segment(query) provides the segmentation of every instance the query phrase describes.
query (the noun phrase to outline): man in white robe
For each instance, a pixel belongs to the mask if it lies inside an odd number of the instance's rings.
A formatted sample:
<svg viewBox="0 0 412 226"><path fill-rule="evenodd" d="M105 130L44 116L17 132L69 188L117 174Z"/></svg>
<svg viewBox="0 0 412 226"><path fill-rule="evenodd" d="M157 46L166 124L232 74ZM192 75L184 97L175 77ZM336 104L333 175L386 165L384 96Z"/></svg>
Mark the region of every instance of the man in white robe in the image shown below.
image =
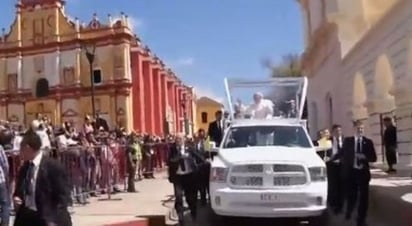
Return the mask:
<svg viewBox="0 0 412 226"><path fill-rule="evenodd" d="M40 149L41 150L46 152L51 150L51 142L48 134L47 133L46 128L44 128L44 126L41 121L37 120L33 120L31 126L33 131L35 131L41 139L42 145Z"/></svg>
<svg viewBox="0 0 412 226"><path fill-rule="evenodd" d="M253 99L254 99L254 103L249 106L246 111L246 115L250 115L251 118L256 119L268 119L273 117L274 109L273 111L274 106L273 102L271 100L265 99L263 98L263 94L259 92L258 92L254 94Z"/></svg>

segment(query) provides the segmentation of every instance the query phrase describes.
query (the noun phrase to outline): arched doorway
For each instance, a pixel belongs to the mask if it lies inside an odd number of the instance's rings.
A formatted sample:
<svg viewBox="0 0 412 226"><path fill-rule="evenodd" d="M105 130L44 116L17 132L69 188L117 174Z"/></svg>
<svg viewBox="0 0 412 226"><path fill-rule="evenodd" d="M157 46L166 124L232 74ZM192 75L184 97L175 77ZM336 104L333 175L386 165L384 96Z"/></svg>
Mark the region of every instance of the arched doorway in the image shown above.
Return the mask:
<svg viewBox="0 0 412 226"><path fill-rule="evenodd" d="M356 73L354 77L353 84L352 108L352 119L355 120L362 120L367 118L368 116L367 110L365 106L365 104L367 100L367 95L365 83L364 79L362 74L358 73Z"/></svg>
<svg viewBox="0 0 412 226"><path fill-rule="evenodd" d="M386 55L382 55L378 58L375 69L374 84L374 88L375 110L374 108L375 113L379 119L379 126L376 130L379 135L379 138L375 138L383 145L383 136L385 128L382 120L386 117L396 118L395 113L396 105L394 96L390 93L394 85L394 77L391 65L389 60ZM382 161L385 161L384 148L381 144Z"/></svg>
<svg viewBox="0 0 412 226"><path fill-rule="evenodd" d="M38 98L47 97L49 94L49 84L48 80L44 78L41 78L36 81L35 94L35 96Z"/></svg>

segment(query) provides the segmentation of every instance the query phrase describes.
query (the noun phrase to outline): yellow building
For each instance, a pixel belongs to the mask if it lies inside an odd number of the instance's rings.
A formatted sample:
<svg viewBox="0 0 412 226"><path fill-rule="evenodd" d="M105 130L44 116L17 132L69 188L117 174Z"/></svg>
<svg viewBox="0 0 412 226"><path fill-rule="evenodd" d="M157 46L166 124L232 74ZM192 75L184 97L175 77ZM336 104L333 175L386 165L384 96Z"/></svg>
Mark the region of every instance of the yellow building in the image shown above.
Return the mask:
<svg viewBox="0 0 412 226"><path fill-rule="evenodd" d="M106 23L100 22L96 15L85 25L76 20L70 20L64 10L64 1L60 0L19 0L16 9L16 16L10 30L1 37L0 50L0 118L6 119L19 123L27 124L33 119L36 113L47 115L56 125L65 121L82 122L85 114L92 114L92 109L90 92L91 80L95 86L95 110L112 125L120 123L129 128L133 125L132 108L132 102L130 93L131 85L130 49L135 37L128 23L127 15L122 15L116 22L109 16ZM82 48L87 43L95 45L95 58L91 74L89 63Z"/></svg>
<svg viewBox="0 0 412 226"><path fill-rule="evenodd" d="M215 119L215 115L216 111L221 110L223 109L224 105L221 103L208 97L200 97L196 102L196 125L197 129L196 130L200 129L204 129L206 132L208 129L209 123L213 122Z"/></svg>

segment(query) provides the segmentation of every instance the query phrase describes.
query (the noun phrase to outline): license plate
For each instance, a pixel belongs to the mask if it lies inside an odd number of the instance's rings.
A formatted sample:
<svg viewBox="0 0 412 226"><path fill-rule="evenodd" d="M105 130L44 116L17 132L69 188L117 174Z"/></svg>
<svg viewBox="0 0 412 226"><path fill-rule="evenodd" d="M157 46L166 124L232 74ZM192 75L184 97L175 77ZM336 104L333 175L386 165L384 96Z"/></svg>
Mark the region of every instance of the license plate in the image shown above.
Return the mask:
<svg viewBox="0 0 412 226"><path fill-rule="evenodd" d="M273 184L275 185L273 186L286 186L290 185L290 178L288 177L275 177L274 180Z"/></svg>
<svg viewBox="0 0 412 226"><path fill-rule="evenodd" d="M253 186L259 186L263 185L263 178L261 177L232 177L231 179L231 183L235 185Z"/></svg>
<svg viewBox="0 0 412 226"><path fill-rule="evenodd" d="M276 194L261 194L260 196L260 200L263 201L274 201L278 200L278 195Z"/></svg>

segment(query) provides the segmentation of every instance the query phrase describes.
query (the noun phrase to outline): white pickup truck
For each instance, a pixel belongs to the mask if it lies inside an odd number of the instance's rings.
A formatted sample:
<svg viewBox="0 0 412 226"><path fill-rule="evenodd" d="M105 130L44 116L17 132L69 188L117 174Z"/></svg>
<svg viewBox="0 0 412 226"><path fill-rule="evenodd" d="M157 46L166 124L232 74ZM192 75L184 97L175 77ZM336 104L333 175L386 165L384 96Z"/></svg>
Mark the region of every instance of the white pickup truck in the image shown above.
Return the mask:
<svg viewBox="0 0 412 226"><path fill-rule="evenodd" d="M310 225L319 226L327 225L327 184L326 167L324 161L318 156L306 129L306 122L298 118L275 118L268 119L234 119L226 131L220 147L215 147L213 152L218 152L211 164L210 191L210 196L211 207L217 216L241 217L286 218L298 218L304 220L308 220Z"/></svg>

